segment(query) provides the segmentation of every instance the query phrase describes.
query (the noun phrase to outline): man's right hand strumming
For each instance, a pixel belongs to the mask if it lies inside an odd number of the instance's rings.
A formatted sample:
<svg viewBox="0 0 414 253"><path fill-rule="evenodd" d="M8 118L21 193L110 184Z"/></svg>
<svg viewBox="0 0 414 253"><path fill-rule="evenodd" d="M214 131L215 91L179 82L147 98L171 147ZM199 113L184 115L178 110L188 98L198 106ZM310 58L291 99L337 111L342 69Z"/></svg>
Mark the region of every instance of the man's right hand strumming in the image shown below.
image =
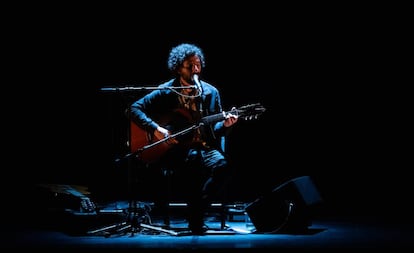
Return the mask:
<svg viewBox="0 0 414 253"><path fill-rule="evenodd" d="M169 130L160 126L158 126L154 132L154 136L155 136L157 140L161 140L169 137L170 135L171 134ZM166 141L167 144L177 144L178 142L175 138L171 138Z"/></svg>

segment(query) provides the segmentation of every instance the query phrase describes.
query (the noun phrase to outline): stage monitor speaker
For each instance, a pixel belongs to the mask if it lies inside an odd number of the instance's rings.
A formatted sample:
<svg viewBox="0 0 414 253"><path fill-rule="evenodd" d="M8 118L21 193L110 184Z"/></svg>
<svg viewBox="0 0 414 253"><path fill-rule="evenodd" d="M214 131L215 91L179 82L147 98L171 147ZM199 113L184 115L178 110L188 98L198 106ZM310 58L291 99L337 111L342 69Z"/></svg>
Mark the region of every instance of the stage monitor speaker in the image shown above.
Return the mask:
<svg viewBox="0 0 414 253"><path fill-rule="evenodd" d="M313 182L309 176L302 176L290 180L276 187L271 192L260 197L246 206L245 210L256 229L256 232L272 233L289 232L297 232L307 230L311 224L311 220L313 215L312 208L322 203L322 199Z"/></svg>

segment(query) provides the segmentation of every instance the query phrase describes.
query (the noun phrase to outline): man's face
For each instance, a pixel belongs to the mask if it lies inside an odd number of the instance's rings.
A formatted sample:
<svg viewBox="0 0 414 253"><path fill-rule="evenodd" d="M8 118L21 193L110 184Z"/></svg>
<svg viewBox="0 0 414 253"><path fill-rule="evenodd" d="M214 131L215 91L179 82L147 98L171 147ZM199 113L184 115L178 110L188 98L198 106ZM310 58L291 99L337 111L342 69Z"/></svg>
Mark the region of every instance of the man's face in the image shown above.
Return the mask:
<svg viewBox="0 0 414 253"><path fill-rule="evenodd" d="M201 72L201 62L198 56L190 56L184 61L182 65L179 69L179 73L182 79L186 81L187 83L192 84L193 82L193 80L192 79L194 74L200 74Z"/></svg>

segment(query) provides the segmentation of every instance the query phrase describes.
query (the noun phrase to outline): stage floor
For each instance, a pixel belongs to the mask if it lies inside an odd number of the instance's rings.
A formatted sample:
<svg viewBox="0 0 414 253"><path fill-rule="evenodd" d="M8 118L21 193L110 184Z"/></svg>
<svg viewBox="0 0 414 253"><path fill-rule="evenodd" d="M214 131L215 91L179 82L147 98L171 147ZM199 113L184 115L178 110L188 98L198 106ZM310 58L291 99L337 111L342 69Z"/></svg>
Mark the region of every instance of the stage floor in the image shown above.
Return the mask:
<svg viewBox="0 0 414 253"><path fill-rule="evenodd" d="M154 215L141 224L146 224L147 227L119 218L126 217L124 212L110 214L108 211L103 219L93 215L87 215L72 217L50 217L34 217L29 215L15 223L11 220L5 220L1 240L1 247L11 249L55 249L72 251L80 249L97 250L138 250L175 251L196 250L207 251L218 250L229 251L269 249L288 250L352 249L387 248L409 249L413 247L413 234L411 225L402 221L394 222L376 217L334 216L325 216L315 217L307 230L296 233L264 233L251 231L243 217L235 217L231 220L227 220L224 229L217 216L211 215L206 218L206 224L209 229L205 235L193 235L187 231L187 223L184 218L175 216L171 218L170 228L162 227L161 218ZM119 229L113 229L112 225ZM152 229L153 225L158 229Z"/></svg>

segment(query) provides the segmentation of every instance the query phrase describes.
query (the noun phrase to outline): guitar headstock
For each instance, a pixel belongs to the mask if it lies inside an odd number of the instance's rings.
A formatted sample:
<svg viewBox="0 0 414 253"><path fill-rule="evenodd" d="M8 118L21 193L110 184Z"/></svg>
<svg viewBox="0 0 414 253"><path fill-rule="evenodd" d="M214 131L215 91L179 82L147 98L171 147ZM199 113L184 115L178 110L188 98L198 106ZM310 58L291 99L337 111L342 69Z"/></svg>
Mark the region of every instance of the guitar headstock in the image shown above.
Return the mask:
<svg viewBox="0 0 414 253"><path fill-rule="evenodd" d="M240 118L247 120L251 120L256 119L263 113L264 113L266 109L259 103L253 103L255 104L250 104L242 106L238 108L231 110L231 113L236 115Z"/></svg>

